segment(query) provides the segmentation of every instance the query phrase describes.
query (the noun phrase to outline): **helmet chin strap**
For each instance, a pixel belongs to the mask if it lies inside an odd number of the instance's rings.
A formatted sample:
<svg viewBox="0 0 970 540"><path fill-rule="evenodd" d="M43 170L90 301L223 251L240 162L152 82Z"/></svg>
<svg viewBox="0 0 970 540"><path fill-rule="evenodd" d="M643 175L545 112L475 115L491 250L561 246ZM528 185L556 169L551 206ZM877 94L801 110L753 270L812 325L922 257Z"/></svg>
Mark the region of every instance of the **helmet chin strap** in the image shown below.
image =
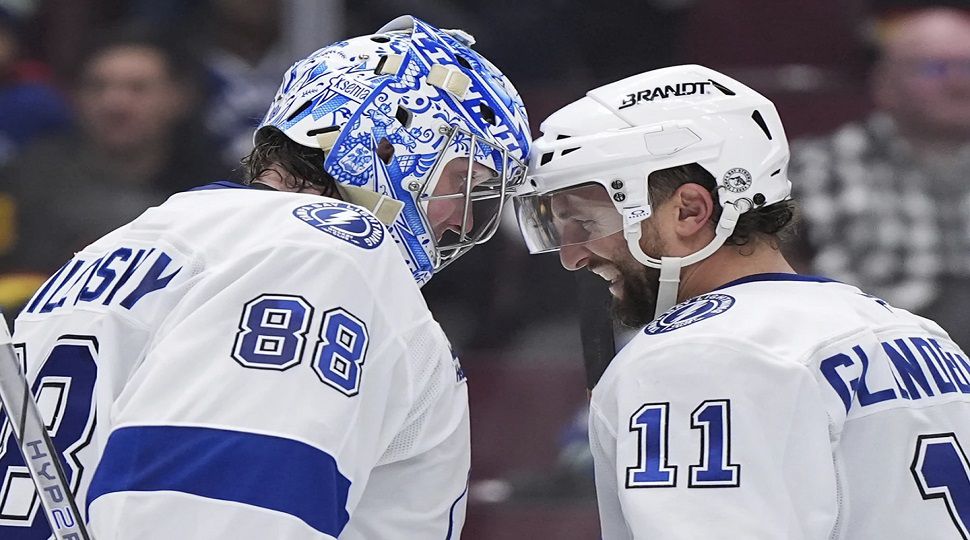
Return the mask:
<svg viewBox="0 0 970 540"><path fill-rule="evenodd" d="M684 257L669 257L663 256L659 259L645 254L640 246L641 232L641 222L630 224L624 230L624 235L631 253L637 261L646 266L660 270L658 293L654 318L659 316L676 304L679 287L681 269L701 261L711 255L723 245L733 232L739 217L741 213L735 204L726 204L723 209L715 231L715 236L704 248Z"/></svg>

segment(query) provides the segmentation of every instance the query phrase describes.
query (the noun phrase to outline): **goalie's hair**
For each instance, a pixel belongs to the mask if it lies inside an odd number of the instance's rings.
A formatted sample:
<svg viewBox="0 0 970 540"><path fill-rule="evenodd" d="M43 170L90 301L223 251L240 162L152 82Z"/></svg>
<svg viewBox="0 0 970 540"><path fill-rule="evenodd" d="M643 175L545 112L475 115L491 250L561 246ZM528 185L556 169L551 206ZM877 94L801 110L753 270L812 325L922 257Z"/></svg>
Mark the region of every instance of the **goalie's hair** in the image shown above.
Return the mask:
<svg viewBox="0 0 970 540"><path fill-rule="evenodd" d="M264 127L257 132L255 148L241 161L245 171L245 180L247 184L266 174L280 174L274 170L274 165L286 173L279 178L289 190L298 191L311 187L319 189L323 196L339 198L335 179L324 170L325 155L322 150L301 145L293 141L276 127Z"/></svg>

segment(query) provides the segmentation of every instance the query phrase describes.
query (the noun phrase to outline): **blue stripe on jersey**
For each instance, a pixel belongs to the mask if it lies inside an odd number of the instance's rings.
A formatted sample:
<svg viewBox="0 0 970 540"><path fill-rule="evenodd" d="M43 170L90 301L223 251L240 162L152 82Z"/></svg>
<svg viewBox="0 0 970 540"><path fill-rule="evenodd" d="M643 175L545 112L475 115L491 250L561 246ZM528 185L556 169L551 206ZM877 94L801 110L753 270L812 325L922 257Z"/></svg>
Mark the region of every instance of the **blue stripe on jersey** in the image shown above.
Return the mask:
<svg viewBox="0 0 970 540"><path fill-rule="evenodd" d="M743 277L730 282L714 289L714 291L723 289L737 285L751 282L774 281L814 282L823 283L839 283L836 281L825 277L805 275L789 273L760 273Z"/></svg>
<svg viewBox="0 0 970 540"><path fill-rule="evenodd" d="M175 491L212 499L231 501L290 514L300 519L316 530L334 537L338 537L350 518L346 508L350 481L339 471L334 457L319 449L291 439L253 433L210 428L175 426L134 426L119 429L111 433L87 494L87 506L104 494L129 491Z"/></svg>
<svg viewBox="0 0 970 540"><path fill-rule="evenodd" d="M449 525L445 539L446 540L451 540L454 533L454 516L455 508L464 496L467 494L468 488L467 482L464 490L454 502L451 506L449 516Z"/></svg>
<svg viewBox="0 0 970 540"><path fill-rule="evenodd" d="M219 181L189 189L188 191L197 191L219 189L251 189L250 186L231 181Z"/></svg>

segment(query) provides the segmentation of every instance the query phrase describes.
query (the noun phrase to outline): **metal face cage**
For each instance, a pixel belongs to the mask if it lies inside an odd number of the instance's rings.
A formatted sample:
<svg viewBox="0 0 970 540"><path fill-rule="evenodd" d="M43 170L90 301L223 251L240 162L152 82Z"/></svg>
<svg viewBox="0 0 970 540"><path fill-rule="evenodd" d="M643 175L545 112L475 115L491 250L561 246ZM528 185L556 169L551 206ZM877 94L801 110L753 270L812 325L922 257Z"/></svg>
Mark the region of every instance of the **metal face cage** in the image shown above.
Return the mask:
<svg viewBox="0 0 970 540"><path fill-rule="evenodd" d="M427 182L422 186L417 195L418 206L433 238L432 260L435 273L445 267L476 245L483 244L493 237L499 226L501 215L506 203L525 180L526 165L501 146L460 127L448 126L441 128L447 136L444 147L437 159Z"/></svg>

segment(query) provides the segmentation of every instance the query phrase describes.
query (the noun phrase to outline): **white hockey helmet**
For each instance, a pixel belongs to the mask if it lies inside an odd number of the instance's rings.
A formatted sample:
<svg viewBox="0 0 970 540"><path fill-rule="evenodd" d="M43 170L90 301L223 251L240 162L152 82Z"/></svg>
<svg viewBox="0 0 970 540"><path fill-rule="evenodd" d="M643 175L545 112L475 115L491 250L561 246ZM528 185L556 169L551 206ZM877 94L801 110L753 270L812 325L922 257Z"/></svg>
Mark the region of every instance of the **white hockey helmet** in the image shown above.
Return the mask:
<svg viewBox="0 0 970 540"><path fill-rule="evenodd" d="M542 136L533 142L527 185L514 198L519 225L531 254L557 250L562 246L584 243L623 231L632 254L641 264L661 270L657 314L662 313L675 302L681 268L706 258L723 245L734 230L739 215L752 209L782 201L790 197L791 184L787 176L789 149L781 121L772 103L754 90L713 70L693 64L653 70L598 88L549 116L541 125ZM647 256L640 246L641 222L653 214L648 194L648 177L652 172L697 162L715 178L722 211L712 243L684 258ZM582 221L569 220L568 207L584 207Z"/></svg>
<svg viewBox="0 0 970 540"><path fill-rule="evenodd" d="M516 89L494 65L470 48L475 39L460 30L442 30L410 16L402 16L388 23L375 34L337 42L294 64L287 73L267 114L255 132L273 126L298 144L324 150L326 159L320 164L336 181L344 199L372 210L389 228L418 284L423 285L436 272L476 245L487 241L497 230L502 207L524 178L531 137L524 107ZM441 239L436 236L428 211L432 200L463 214ZM459 178L446 166L460 163ZM379 149L393 147L393 156Z"/></svg>

